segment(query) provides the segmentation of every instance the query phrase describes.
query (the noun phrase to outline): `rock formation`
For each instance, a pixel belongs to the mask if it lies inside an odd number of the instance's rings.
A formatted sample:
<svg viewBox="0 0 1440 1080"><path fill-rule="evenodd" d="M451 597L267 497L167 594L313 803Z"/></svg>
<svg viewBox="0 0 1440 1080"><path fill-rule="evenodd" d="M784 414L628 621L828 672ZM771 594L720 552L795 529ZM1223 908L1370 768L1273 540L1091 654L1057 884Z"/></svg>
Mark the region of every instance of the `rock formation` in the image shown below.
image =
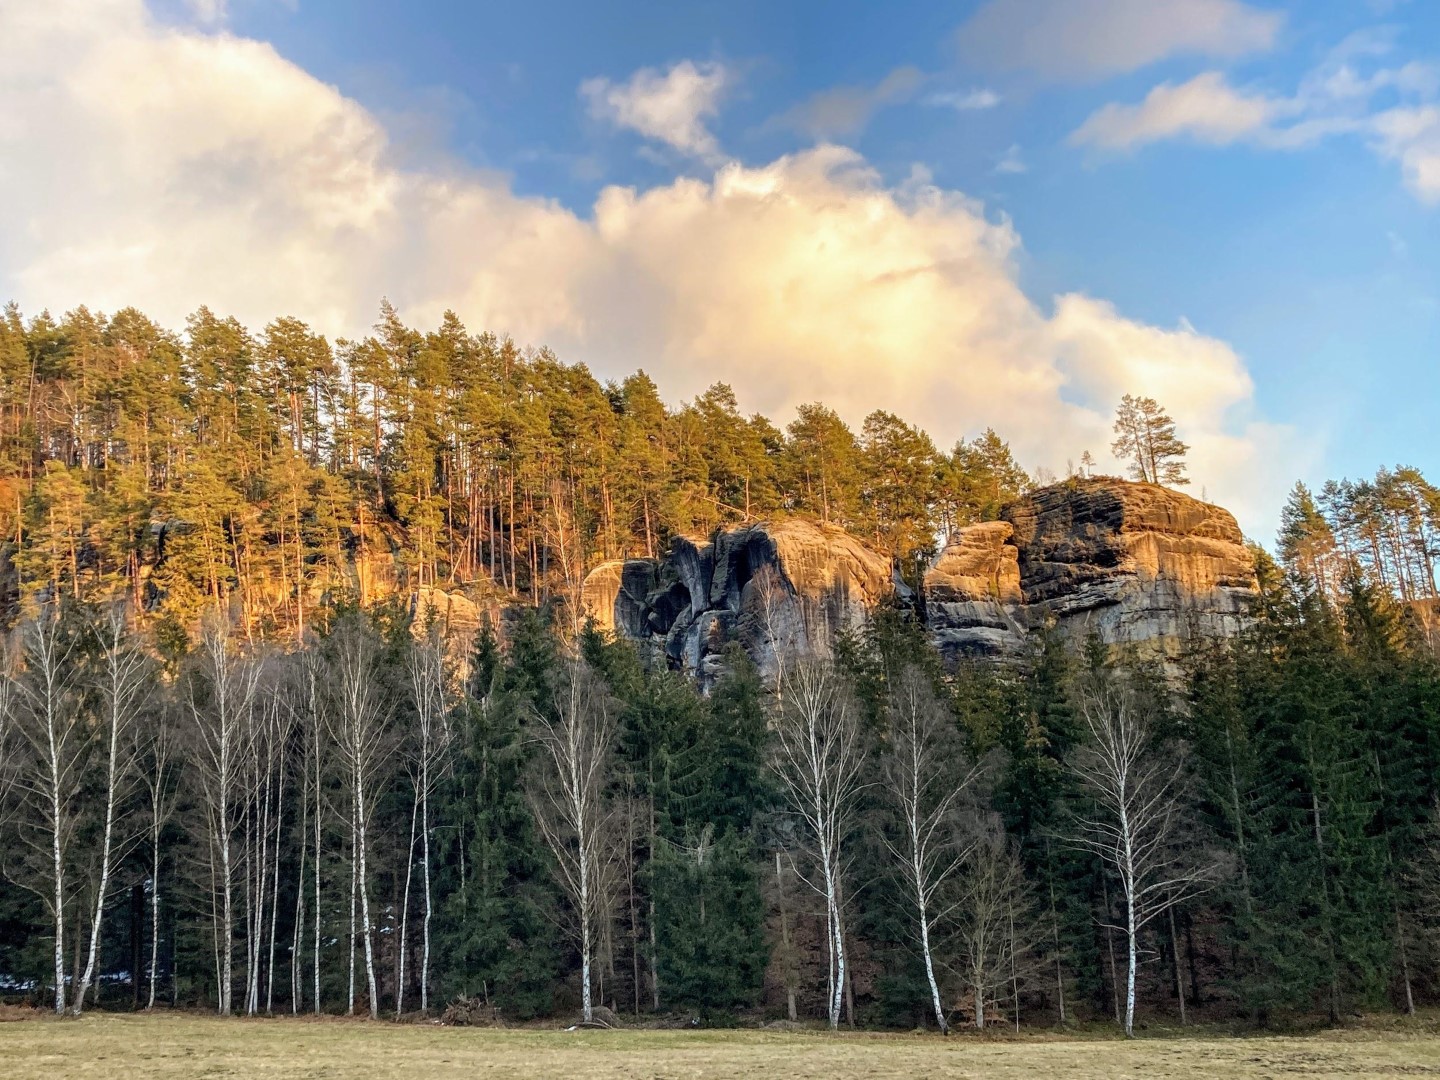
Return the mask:
<svg viewBox="0 0 1440 1080"><path fill-rule="evenodd" d="M726 644L733 640L744 646L764 673L773 672L781 655L803 649L828 650L839 631L861 627L873 607L897 591L890 560L839 528L799 519L770 524L755 524L717 533L712 540L676 537L666 558L603 562L587 576L581 602L599 627L641 643L674 665L707 680L715 675Z"/></svg>
<svg viewBox="0 0 1440 1080"><path fill-rule="evenodd" d="M1244 624L1256 587L1253 561L1233 516L1223 509L1161 486L1105 478L1072 480L1032 492L1002 510L1002 520L958 529L925 577L927 624L937 646L947 655L1008 653L1020 647L1027 630L1049 622L1072 638L1096 631L1108 642L1150 644L1169 654L1189 634L1232 636Z"/></svg>
<svg viewBox="0 0 1440 1080"><path fill-rule="evenodd" d="M445 635L457 635L467 640L481 625L484 612L476 601L458 591L448 592L429 586L418 589L411 594L410 609L413 630L417 635L425 633L432 624Z"/></svg>
<svg viewBox="0 0 1440 1080"><path fill-rule="evenodd" d="M827 652L841 630L859 628L877 603L896 597L915 604L941 654L1002 657L1022 651L1028 631L1046 624L1075 639L1095 630L1107 641L1152 645L1169 654L1189 634L1232 635L1243 625L1256 587L1252 560L1232 514L1165 487L1106 478L1072 480L1030 493L1003 509L1000 519L956 531L924 577L922 597L914 599L893 573L890 559L839 528L797 519L720 531L712 539L676 538L665 558L603 562L586 577L582 600L597 625L641 644L670 665L710 681L728 641L740 642L764 673L773 673L781 656L801 648Z"/></svg>

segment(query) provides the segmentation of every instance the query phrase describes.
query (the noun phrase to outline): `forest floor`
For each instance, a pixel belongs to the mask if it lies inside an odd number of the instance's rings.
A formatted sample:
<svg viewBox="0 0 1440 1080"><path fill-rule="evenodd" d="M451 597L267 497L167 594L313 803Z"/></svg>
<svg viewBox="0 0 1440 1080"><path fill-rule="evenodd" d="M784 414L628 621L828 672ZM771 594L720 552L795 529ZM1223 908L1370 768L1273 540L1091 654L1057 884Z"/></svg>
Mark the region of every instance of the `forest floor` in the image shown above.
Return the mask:
<svg viewBox="0 0 1440 1080"><path fill-rule="evenodd" d="M224 1019L187 1014L91 1015L77 1020L30 1019L0 1024L0 1076L44 1077L48 1080L107 1077L306 1078L515 1078L716 1080L756 1076L822 1080L874 1077L919 1080L932 1077L1041 1078L1054 1080L1142 1077L1226 1078L1440 1076L1440 1041L1435 1017L1298 1036L1227 1036L1192 1028L1128 1042L1110 1037L1039 1034L1021 1038L816 1032L755 1030L707 1031L485 1029L301 1019Z"/></svg>

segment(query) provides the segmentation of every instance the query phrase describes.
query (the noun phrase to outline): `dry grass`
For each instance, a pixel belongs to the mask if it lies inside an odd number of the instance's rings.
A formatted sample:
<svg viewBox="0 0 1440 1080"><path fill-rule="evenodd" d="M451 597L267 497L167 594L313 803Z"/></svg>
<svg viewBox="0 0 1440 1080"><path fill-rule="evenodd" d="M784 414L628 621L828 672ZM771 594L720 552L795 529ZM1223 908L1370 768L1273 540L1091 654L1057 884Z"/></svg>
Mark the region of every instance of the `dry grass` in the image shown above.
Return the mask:
<svg viewBox="0 0 1440 1080"><path fill-rule="evenodd" d="M1426 1023L1292 1037L1238 1038L1190 1034L1125 1042L1111 1039L1040 1036L1019 1040L926 1036L754 1031L562 1031L461 1029L340 1021L222 1019L190 1015L120 1016L93 1015L79 1020L36 1019L0 1025L0 1076L44 1077L48 1080L101 1077L311 1078L334 1077L408 1080L559 1077L571 1080L666 1078L690 1080L766 1076L820 1080L871 1077L923 1080L931 1077L1060 1078L1191 1077L1361 1077L1440 1076L1440 1043Z"/></svg>

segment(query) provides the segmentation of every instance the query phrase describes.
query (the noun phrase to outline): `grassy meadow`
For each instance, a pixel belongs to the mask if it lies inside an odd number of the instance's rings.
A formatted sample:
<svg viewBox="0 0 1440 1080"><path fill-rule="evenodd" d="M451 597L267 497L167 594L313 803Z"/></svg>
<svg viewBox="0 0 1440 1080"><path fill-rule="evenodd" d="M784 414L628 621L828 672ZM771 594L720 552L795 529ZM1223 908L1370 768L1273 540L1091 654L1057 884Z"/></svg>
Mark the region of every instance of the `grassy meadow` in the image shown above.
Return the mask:
<svg viewBox="0 0 1440 1080"><path fill-rule="evenodd" d="M710 1080L764 1076L810 1080L957 1077L1117 1080L1128 1077L1359 1077L1440 1076L1440 1042L1434 1019L1295 1036L1231 1036L1191 1031L1127 1041L1089 1036L1034 1035L1019 1039L997 1037L760 1031L611 1031L507 1030L371 1023L333 1019L224 1019L186 1014L163 1015L92 1015L78 1020L22 1019L0 1024L0 1075L64 1080L102 1077L311 1078L332 1077L417 1080L436 1078L564 1078L568 1080Z"/></svg>

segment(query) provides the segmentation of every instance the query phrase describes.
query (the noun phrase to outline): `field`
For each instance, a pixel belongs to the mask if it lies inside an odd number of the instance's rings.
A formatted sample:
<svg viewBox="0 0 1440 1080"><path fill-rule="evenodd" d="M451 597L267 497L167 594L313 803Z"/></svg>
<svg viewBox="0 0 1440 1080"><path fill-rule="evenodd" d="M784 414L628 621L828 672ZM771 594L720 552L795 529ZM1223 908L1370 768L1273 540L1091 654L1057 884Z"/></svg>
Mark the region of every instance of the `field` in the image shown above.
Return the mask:
<svg viewBox="0 0 1440 1080"><path fill-rule="evenodd" d="M409 1080L560 1077L569 1080L625 1080L651 1077L690 1080L766 1076L820 1080L871 1077L923 1080L930 1077L1060 1078L1189 1077L1440 1077L1440 1041L1429 1022L1292 1037L1238 1037L1186 1034L1132 1041L1040 1035L1020 1040L994 1038L753 1031L561 1031L464 1029L326 1020L228 1020L190 1015L150 1016L96 1015L77 1020L32 1019L0 1024L0 1075L59 1079L112 1077L301 1078L344 1077Z"/></svg>

